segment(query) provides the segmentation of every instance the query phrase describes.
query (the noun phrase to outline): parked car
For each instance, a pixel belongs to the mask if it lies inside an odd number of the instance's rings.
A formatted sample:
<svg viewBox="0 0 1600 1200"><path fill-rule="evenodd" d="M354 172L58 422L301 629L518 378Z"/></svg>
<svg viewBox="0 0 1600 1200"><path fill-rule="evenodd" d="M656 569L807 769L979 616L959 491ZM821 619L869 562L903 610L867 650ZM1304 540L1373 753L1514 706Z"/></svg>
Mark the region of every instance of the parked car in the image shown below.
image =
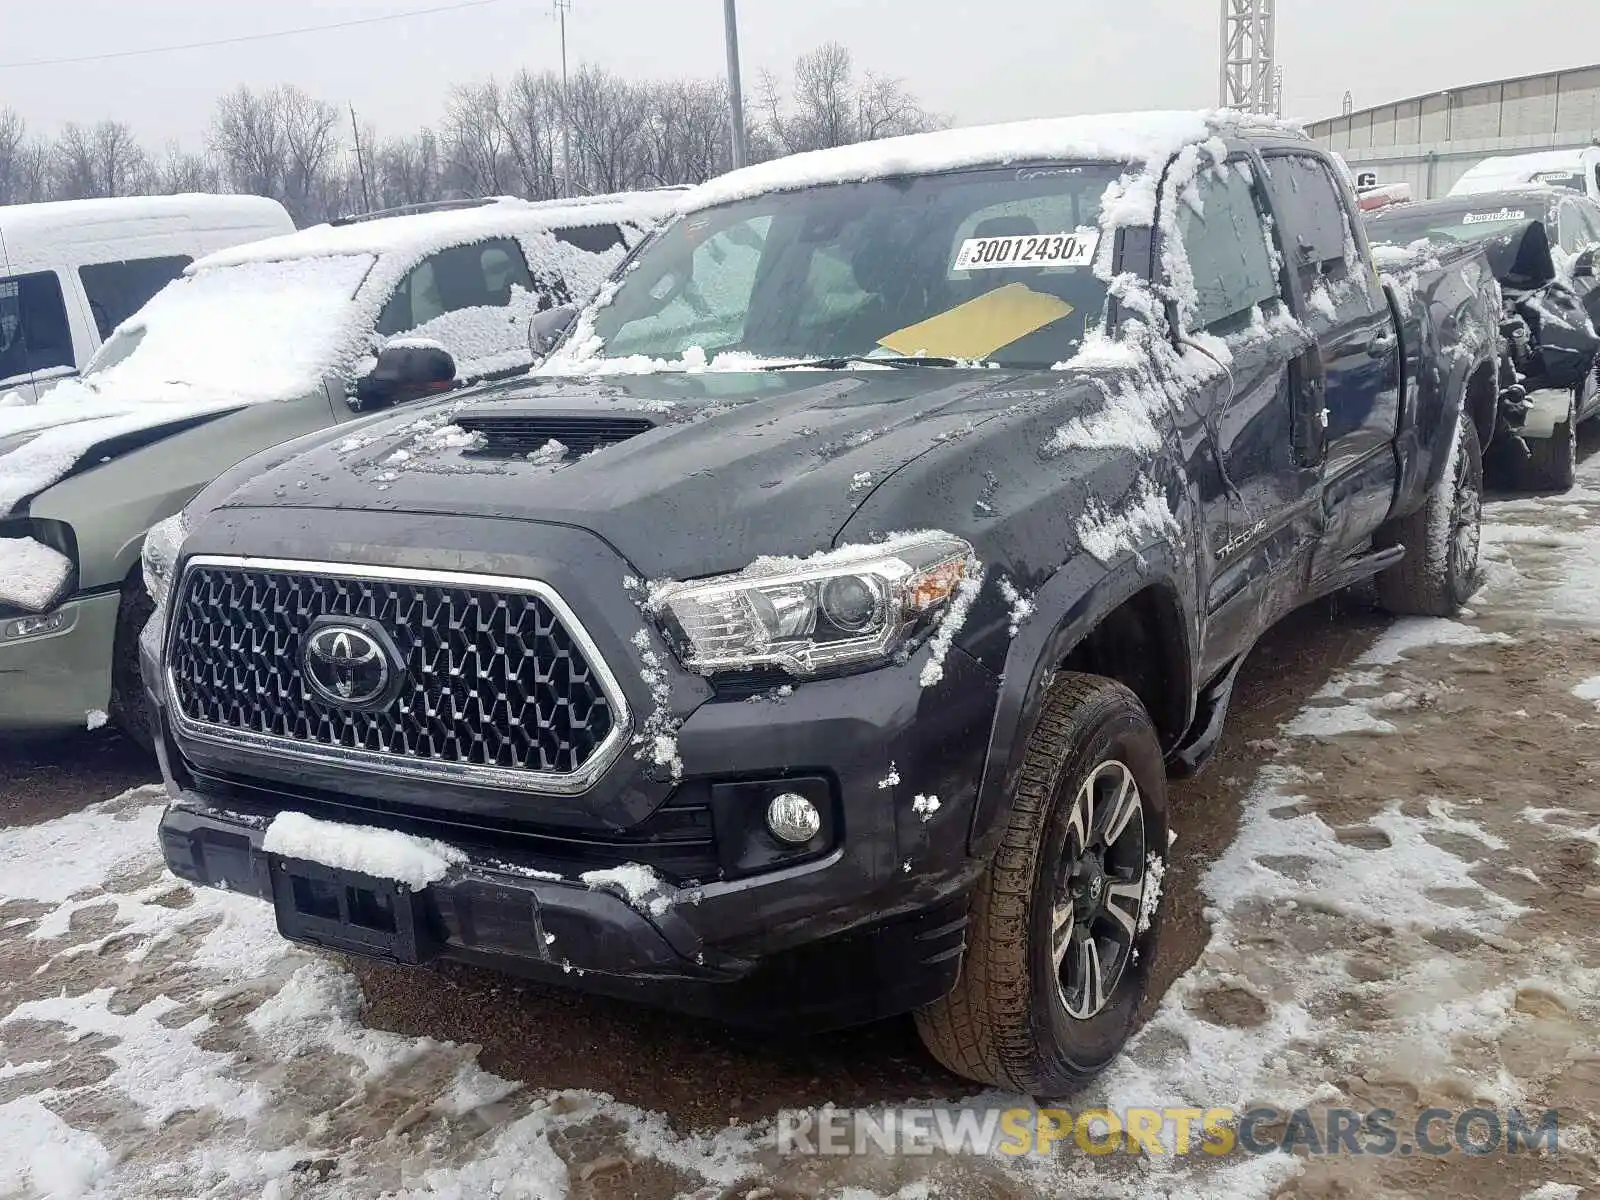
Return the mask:
<svg viewBox="0 0 1600 1200"><path fill-rule="evenodd" d="M1394 612L1452 614L1476 587L1482 437L1492 433L1497 313L1481 253L1387 293L1373 269L1353 195L1312 142L1234 113L1077 118L931 134L781 159L709 181L584 310L533 379L498 383L365 428L360 439L312 438L226 472L146 545L160 612L142 646L170 802L159 831L166 862L180 878L271 899L286 937L408 963L453 957L769 1028L831 1027L913 1010L926 1045L954 1072L1035 1095L1059 1095L1108 1063L1127 1039L1150 969L1170 840L1166 774L1195 771L1215 748L1238 670L1262 631L1306 600L1370 576Z"/></svg>
<svg viewBox="0 0 1600 1200"><path fill-rule="evenodd" d="M362 412L435 394L461 381L529 368L529 321L538 310L588 298L616 263L681 197L663 192L553 205L509 200L404 216L354 220L225 250L196 262L114 332L79 379L59 384L35 403L17 394L0 398L0 679L0 730L39 730L99 723L107 712L128 732L148 742L134 642L150 610L138 571L141 543L149 526L177 512L206 482L247 455L311 431L339 427ZM373 370L375 349L402 336L409 347L390 356L402 372Z"/></svg>
<svg viewBox="0 0 1600 1200"><path fill-rule="evenodd" d="M198 257L236 245L293 232L295 224L281 204L263 197L196 195L81 200L0 206L0 395L17 392L26 400L80 371L111 332Z"/></svg>
<svg viewBox="0 0 1600 1200"><path fill-rule="evenodd" d="M1593 201L1600 202L1600 145L1578 149L1542 151L1521 155L1489 157L1469 169L1450 191L1452 197L1482 194L1528 185L1556 186L1579 192Z"/></svg>
<svg viewBox="0 0 1600 1200"><path fill-rule="evenodd" d="M1397 206L1366 215L1369 237L1396 249L1386 261L1397 268L1405 255L1448 256L1451 246L1482 246L1503 292L1502 334L1505 348L1502 390L1507 474L1529 488L1566 490L1575 481L1578 424L1600 412L1600 273L1600 204L1565 189L1529 187Z"/></svg>

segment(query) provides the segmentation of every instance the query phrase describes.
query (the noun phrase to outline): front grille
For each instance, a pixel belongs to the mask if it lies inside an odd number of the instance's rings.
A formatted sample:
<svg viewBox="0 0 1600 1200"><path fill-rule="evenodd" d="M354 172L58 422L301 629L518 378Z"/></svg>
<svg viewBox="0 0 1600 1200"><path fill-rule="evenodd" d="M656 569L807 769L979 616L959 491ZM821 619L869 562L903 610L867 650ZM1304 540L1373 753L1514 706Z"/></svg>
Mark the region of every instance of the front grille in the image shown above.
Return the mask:
<svg viewBox="0 0 1600 1200"><path fill-rule="evenodd" d="M526 591L499 587L493 578L453 576L395 570L378 577L334 567L197 559L185 572L173 619L169 666L174 703L185 722L209 734L231 734L328 756L404 766L407 774L527 773L511 786L561 783L613 748L625 731L626 713L614 684L559 599L541 587ZM399 657L400 678L392 699L371 711L336 706L313 693L303 675L302 653L311 626L321 617L364 618L386 633Z"/></svg>
<svg viewBox="0 0 1600 1200"><path fill-rule="evenodd" d="M647 418L561 416L557 415L499 414L466 412L459 415L456 422L464 429L482 433L488 441L479 453L494 456L525 455L539 450L553 439L567 448L569 458L576 458L597 449L624 441L652 430L656 424Z"/></svg>

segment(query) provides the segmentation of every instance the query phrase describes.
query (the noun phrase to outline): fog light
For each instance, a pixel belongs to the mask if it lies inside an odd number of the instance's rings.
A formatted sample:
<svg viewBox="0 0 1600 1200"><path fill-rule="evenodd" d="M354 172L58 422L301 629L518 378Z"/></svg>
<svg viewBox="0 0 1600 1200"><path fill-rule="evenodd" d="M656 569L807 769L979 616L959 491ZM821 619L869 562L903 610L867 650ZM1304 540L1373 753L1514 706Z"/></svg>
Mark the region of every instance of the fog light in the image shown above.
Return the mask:
<svg viewBox="0 0 1600 1200"><path fill-rule="evenodd" d="M816 837L821 828L821 816L815 805L803 796L792 792L778 795L769 804L766 814L766 823L773 836L785 843L792 845L802 845Z"/></svg>
<svg viewBox="0 0 1600 1200"><path fill-rule="evenodd" d="M38 636L56 632L64 627L68 614L64 609L50 614L26 617L8 622L4 627L4 635L7 640Z"/></svg>

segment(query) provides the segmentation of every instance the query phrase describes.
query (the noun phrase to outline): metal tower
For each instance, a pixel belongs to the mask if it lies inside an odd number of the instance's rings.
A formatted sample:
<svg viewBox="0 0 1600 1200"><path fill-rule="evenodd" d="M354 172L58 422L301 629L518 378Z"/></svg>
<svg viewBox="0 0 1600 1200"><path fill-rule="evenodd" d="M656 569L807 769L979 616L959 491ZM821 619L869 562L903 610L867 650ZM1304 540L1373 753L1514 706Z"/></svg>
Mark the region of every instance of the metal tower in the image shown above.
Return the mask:
<svg viewBox="0 0 1600 1200"><path fill-rule="evenodd" d="M1268 114L1274 113L1275 51L1275 0L1222 0L1222 57L1220 87L1220 102L1223 107Z"/></svg>

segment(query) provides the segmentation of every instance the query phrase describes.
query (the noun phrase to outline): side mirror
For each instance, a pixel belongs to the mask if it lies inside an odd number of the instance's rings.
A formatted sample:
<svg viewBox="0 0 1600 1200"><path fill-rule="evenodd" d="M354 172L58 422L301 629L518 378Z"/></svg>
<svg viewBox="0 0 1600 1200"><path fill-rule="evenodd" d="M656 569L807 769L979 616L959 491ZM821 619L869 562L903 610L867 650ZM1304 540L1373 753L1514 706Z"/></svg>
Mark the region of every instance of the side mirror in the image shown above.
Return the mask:
<svg viewBox="0 0 1600 1200"><path fill-rule="evenodd" d="M577 307L572 305L562 305L537 313L532 319L529 329L529 348L535 359L541 359L548 355L575 321L578 311Z"/></svg>
<svg viewBox="0 0 1600 1200"><path fill-rule="evenodd" d="M374 369L356 381L354 396L357 409L371 409L404 403L449 390L455 385L456 365L450 353L437 343L397 339L388 343L379 351Z"/></svg>
<svg viewBox="0 0 1600 1200"><path fill-rule="evenodd" d="M1597 259L1600 259L1600 247L1593 247L1579 254L1573 264L1573 278L1594 279L1597 274Z"/></svg>

